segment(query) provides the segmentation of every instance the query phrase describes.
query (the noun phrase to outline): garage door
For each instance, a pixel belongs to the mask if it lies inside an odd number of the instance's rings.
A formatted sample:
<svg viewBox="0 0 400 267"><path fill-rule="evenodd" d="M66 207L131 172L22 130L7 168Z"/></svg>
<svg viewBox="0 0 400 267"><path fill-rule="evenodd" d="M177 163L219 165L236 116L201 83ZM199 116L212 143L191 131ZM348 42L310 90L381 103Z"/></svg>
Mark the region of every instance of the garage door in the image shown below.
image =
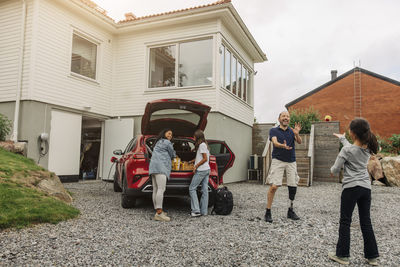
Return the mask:
<svg viewBox="0 0 400 267"><path fill-rule="evenodd" d="M82 115L54 110L51 113L51 125L49 145L49 162L48 169L60 176L79 176L80 152L81 135Z"/></svg>

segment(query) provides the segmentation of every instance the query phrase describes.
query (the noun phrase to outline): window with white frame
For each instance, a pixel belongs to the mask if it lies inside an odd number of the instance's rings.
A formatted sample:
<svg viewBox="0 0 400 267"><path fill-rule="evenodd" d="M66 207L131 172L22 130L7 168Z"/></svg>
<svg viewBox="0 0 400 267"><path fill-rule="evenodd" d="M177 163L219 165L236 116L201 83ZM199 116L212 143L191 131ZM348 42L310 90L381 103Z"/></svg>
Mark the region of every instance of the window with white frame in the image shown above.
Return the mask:
<svg viewBox="0 0 400 267"><path fill-rule="evenodd" d="M96 79L97 52L98 44L95 43L73 32L72 52L71 59L71 72L84 76L91 79Z"/></svg>
<svg viewBox="0 0 400 267"><path fill-rule="evenodd" d="M221 81L220 82L222 87L229 91L236 96L249 104L249 96L248 98L250 88L249 85L249 77L250 73L241 60L236 57L225 45L222 45L220 51L220 64L221 70L220 77Z"/></svg>
<svg viewBox="0 0 400 267"><path fill-rule="evenodd" d="M213 44L212 39L204 39L178 43L166 46L150 48L149 77L149 88L166 87L179 87L202 86L207 86L212 85L213 79Z"/></svg>

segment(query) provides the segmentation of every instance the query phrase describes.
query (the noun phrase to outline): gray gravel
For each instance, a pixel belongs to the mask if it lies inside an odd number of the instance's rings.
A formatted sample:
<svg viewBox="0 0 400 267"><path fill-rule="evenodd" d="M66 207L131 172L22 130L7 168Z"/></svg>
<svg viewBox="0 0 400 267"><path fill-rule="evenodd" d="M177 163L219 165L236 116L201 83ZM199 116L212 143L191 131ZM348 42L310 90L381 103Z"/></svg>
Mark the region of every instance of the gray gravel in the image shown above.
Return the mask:
<svg viewBox="0 0 400 267"><path fill-rule="evenodd" d="M278 189L272 211L274 223L268 224L263 221L267 186L251 183L242 183L227 185L233 193L235 204L233 212L230 216L208 216L197 218L189 218L190 203L189 198L167 198L165 205L172 219L169 223L152 221L153 211L150 199L139 201L136 209L125 210L120 207L120 193L112 192L112 184L95 181L66 184L66 188L74 194L74 204L82 213L79 218L54 225L46 224L20 230L9 230L0 232L0 266L38 265L37 266L71 265L136 266L210 266L339 266L327 259L327 252L334 250L337 239L340 193L340 184L317 183L309 188L299 188L297 196L296 211L302 220L296 222L286 219L288 200L286 188ZM381 266L400 266L400 243L399 218L400 188L373 187L372 219L381 256L380 260ZM356 266L366 266L363 257L363 246L357 210L353 216L351 254L351 265Z"/></svg>

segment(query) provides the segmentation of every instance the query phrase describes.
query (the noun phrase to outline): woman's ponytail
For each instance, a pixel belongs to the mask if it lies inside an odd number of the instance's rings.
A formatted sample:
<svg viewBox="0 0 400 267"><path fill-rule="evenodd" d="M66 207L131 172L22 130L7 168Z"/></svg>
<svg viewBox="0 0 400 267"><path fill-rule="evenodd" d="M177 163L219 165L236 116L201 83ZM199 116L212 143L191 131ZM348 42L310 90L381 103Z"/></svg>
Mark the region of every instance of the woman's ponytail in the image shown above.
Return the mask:
<svg viewBox="0 0 400 267"><path fill-rule="evenodd" d="M369 150L374 154L376 154L378 151L379 146L378 143L376 136L369 130L369 136L367 144Z"/></svg>

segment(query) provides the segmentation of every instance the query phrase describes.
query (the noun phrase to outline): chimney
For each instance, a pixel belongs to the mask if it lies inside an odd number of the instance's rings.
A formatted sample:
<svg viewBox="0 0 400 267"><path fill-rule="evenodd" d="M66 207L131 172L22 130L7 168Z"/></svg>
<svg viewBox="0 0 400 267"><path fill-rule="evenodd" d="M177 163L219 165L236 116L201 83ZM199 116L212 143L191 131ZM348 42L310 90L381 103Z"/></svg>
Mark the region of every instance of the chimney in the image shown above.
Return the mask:
<svg viewBox="0 0 400 267"><path fill-rule="evenodd" d="M337 78L337 70L331 70L331 80L333 80Z"/></svg>
<svg viewBox="0 0 400 267"><path fill-rule="evenodd" d="M132 20L136 19L136 16L131 12L124 14L125 15L125 19L129 21L130 20Z"/></svg>

